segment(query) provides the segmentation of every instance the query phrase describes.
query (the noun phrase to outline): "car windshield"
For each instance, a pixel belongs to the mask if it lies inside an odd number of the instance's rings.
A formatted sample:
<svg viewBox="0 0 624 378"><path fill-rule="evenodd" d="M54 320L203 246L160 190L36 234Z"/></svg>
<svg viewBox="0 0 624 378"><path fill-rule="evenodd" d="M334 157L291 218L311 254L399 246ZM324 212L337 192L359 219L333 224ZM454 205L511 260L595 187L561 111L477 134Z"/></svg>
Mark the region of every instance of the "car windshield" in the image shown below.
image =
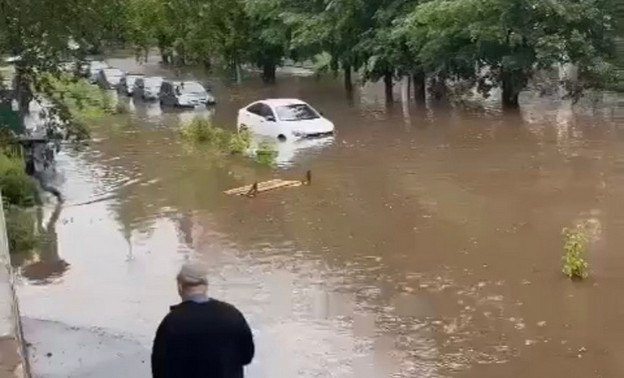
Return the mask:
<svg viewBox="0 0 624 378"><path fill-rule="evenodd" d="M284 121L288 121L309 120L320 118L317 112L308 105L306 104L295 104L291 105L283 106L279 106L275 109L280 120Z"/></svg>
<svg viewBox="0 0 624 378"><path fill-rule="evenodd" d="M206 90L199 84L197 83L188 82L178 85L177 88L178 88L180 93L189 94L204 95L206 94Z"/></svg>

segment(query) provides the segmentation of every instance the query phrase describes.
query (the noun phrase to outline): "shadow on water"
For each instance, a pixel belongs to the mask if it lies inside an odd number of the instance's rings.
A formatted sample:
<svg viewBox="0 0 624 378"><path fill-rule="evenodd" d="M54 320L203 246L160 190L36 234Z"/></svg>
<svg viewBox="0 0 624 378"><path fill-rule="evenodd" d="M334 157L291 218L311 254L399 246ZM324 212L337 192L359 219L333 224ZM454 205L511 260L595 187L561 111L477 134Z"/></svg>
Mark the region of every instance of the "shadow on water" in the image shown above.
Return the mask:
<svg viewBox="0 0 624 378"><path fill-rule="evenodd" d="M257 337L259 356L249 369L253 377L295 376L378 377L472 377L535 376L621 376L624 372L616 357L620 348L611 335L624 330L618 315L624 307L613 295L624 280L624 265L617 251L624 241L624 216L616 210L623 199L624 165L622 123L599 107L572 107L564 102L523 95L523 111L514 114L504 113L490 103L466 108L431 106L422 109L406 102L386 108L382 86L359 87L351 100L346 100L339 81L306 77L281 77L277 86L267 88L251 78L244 86L228 86L215 80L216 108L175 112L128 98L131 112L94 126L94 139L86 148L66 150L59 158L59 170L64 176L60 186L68 200L56 232L59 250L48 261L69 261L72 265L54 285L19 287L20 305L26 316L113 329L149 345L155 326L176 296L173 278L181 262L194 257L210 265L211 294L235 303L248 315ZM336 137L277 144L277 169L262 167L243 157L217 159L206 149L187 147L176 135L177 125L197 115L210 117L219 125L233 130L237 109L262 97L300 97L325 113L338 127ZM585 220L593 225L591 256L592 281L574 286L559 276L561 228ZM313 185L264 193L253 199L224 196L223 190L272 178L299 178L309 168L315 177ZM167 75L159 65L148 62L137 69ZM130 60L110 60L114 64L134 65ZM101 312L102 299L113 305ZM36 280L24 269L24 281Z"/></svg>

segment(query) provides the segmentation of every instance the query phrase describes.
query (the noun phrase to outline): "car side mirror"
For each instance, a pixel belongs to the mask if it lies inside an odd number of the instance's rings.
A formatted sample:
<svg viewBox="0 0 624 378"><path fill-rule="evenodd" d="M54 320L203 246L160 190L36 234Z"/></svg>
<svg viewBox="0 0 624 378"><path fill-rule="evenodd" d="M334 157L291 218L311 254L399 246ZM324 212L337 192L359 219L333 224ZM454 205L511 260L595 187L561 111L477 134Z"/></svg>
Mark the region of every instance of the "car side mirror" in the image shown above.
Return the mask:
<svg viewBox="0 0 624 378"><path fill-rule="evenodd" d="M274 116L270 115L265 117L266 121L270 122L274 122L276 121Z"/></svg>

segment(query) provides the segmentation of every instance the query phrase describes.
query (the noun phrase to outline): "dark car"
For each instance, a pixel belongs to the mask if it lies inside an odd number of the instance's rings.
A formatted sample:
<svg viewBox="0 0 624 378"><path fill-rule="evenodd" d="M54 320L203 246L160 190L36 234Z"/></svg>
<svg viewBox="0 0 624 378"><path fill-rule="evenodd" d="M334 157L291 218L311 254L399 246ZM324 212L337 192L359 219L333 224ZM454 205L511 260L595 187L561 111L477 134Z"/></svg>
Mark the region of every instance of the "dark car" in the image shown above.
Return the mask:
<svg viewBox="0 0 624 378"><path fill-rule="evenodd" d="M133 90L135 98L140 97L144 100L158 100L161 86L164 80L162 77L154 76L152 77L140 77L135 80Z"/></svg>
<svg viewBox="0 0 624 378"><path fill-rule="evenodd" d="M134 86L137 80L137 79L141 79L145 76L142 74L126 74L120 81L117 88L119 92L131 96L134 94Z"/></svg>
<svg viewBox="0 0 624 378"><path fill-rule="evenodd" d="M125 76L124 72L119 69L115 68L104 68L99 72L97 82L102 88L107 89L116 89L120 83L121 79Z"/></svg>
<svg viewBox="0 0 624 378"><path fill-rule="evenodd" d="M91 60L91 61L84 62L81 66L81 71L83 71L88 80L92 84L96 84L101 71L106 68L111 68L106 62L98 61Z"/></svg>

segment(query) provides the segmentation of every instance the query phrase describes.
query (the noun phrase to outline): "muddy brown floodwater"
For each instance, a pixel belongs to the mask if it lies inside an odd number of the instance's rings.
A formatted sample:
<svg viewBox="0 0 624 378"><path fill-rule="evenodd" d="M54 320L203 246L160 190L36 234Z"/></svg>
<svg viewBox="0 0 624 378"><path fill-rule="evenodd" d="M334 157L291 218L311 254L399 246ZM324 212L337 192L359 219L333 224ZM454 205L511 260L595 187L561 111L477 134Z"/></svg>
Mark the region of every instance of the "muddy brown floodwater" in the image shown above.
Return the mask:
<svg viewBox="0 0 624 378"><path fill-rule="evenodd" d="M210 294L235 304L247 315L256 336L258 355L247 371L253 377L624 377L624 297L621 290L624 285L624 123L617 99L608 96L572 109L568 103L525 95L523 112L503 115L493 107L462 111L445 108L417 109L398 102L390 110L383 106L383 90L369 86L347 100L338 82L298 76L282 76L275 87L266 88L252 78L240 87L213 86L219 103L213 110L173 111L129 99L130 114L113 117L96 126L88 146L66 147L59 157L55 182L68 198L48 239L48 249L22 263L19 291L21 310L26 319L59 322L69 327L104 330L149 349L157 323L177 299L174 276L182 261L194 257L210 264ZM255 99L273 96L304 98L337 124L336 139L280 144L277 169L260 168L244 158L218 159L203 150L183 145L176 136L176 125L197 115L211 117L226 127L233 127L237 109ZM573 283L561 276L561 229L586 221L591 227L590 279ZM300 178L308 168L314 173L312 186L264 193L253 199L224 196L223 190L270 177ZM153 63L135 67L131 59L109 59L120 68L168 74ZM41 332L36 327L25 332L36 339ZM149 363L144 364L143 376L149 376Z"/></svg>

